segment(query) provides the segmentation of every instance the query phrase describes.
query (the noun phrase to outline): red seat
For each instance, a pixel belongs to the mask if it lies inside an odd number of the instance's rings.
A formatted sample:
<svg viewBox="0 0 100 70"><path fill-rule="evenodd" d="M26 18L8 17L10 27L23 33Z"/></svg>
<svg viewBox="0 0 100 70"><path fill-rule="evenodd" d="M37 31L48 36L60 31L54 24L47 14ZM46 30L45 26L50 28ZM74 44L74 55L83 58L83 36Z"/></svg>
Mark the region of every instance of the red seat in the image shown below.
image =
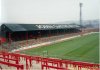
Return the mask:
<svg viewBox="0 0 100 70"><path fill-rule="evenodd" d="M6 38L2 37L0 37L0 43L5 43L6 42Z"/></svg>

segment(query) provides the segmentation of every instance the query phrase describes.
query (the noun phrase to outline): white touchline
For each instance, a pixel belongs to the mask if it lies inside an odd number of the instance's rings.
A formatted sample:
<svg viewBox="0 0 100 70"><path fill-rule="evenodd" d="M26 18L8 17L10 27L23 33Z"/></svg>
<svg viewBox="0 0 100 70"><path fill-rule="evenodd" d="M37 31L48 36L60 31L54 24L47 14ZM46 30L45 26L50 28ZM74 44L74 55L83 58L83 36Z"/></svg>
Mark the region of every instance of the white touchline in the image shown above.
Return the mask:
<svg viewBox="0 0 100 70"><path fill-rule="evenodd" d="M24 50L36 47L42 46L50 44L57 43L63 41L72 39L78 37L80 37L80 35L76 35L76 36L69 37L67 38L63 38L59 40L47 42L38 44L33 45L26 47L28 46L17 49L12 50L11 52L14 52ZM87 35L95 33L99 33L97 32L93 32L84 34L82 35Z"/></svg>

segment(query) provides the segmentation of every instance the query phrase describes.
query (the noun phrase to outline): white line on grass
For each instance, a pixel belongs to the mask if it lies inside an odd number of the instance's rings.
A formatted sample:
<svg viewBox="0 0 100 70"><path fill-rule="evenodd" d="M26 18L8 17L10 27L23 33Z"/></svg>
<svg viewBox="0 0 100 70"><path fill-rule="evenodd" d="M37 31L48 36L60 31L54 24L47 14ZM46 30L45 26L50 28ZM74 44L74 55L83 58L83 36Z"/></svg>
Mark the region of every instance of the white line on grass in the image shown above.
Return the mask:
<svg viewBox="0 0 100 70"><path fill-rule="evenodd" d="M70 37L66 38L63 38L58 40L47 42L42 43L29 46L24 47L17 49L12 50L11 52L21 51L24 50L37 47L42 46L43 46L55 43L62 42L63 41L72 39L77 37L81 37L81 35L78 35ZM82 35L87 35L95 33L99 33L97 32L93 32L84 34Z"/></svg>

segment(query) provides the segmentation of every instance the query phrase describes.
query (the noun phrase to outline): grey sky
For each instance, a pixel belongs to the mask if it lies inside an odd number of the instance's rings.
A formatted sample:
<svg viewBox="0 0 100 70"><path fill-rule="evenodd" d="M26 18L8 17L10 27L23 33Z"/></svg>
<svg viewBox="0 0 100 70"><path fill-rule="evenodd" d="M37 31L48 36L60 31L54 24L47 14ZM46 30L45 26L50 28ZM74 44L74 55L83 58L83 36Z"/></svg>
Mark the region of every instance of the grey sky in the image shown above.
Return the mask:
<svg viewBox="0 0 100 70"><path fill-rule="evenodd" d="M7 22L11 23L9 22L18 23L48 23L66 21L75 20L79 20L79 2L82 2L83 4L83 19L86 20L99 19L99 0L1 0L1 15L0 15L1 17L0 22Z"/></svg>

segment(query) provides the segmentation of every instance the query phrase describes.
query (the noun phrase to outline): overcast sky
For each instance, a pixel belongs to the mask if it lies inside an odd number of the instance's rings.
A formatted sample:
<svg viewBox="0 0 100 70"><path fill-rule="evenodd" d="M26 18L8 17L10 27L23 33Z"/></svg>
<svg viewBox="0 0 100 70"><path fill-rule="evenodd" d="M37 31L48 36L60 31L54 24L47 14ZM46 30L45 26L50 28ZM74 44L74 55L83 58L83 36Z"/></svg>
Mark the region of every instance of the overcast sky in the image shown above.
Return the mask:
<svg viewBox="0 0 100 70"><path fill-rule="evenodd" d="M11 23L9 22L14 23L52 23L66 21L75 20L79 20L79 3L82 2L83 4L83 9L82 7L83 13L83 17L82 15L83 20L86 20L99 19L99 0L1 0L0 5L1 5L0 8L0 22L2 23L4 22Z"/></svg>

